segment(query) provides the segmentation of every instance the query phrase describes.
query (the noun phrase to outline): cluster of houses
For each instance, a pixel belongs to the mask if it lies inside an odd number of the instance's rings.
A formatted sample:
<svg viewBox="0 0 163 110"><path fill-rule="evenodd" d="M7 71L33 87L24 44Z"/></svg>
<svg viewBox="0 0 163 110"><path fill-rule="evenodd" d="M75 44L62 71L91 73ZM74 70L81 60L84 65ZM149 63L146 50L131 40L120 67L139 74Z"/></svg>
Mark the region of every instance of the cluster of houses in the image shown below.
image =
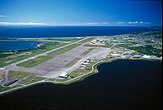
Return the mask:
<svg viewBox="0 0 163 110"><path fill-rule="evenodd" d="M94 45L105 45L106 44L106 40L102 39L97 39L99 40L95 39L97 40L91 40L93 41L89 42L89 44Z"/></svg>
<svg viewBox="0 0 163 110"><path fill-rule="evenodd" d="M125 59L134 58L145 59L158 60L162 60L162 56L160 57L152 55L148 55L139 53L135 54L134 51L130 50L131 51L114 51L110 52L107 56L107 58L127 58Z"/></svg>

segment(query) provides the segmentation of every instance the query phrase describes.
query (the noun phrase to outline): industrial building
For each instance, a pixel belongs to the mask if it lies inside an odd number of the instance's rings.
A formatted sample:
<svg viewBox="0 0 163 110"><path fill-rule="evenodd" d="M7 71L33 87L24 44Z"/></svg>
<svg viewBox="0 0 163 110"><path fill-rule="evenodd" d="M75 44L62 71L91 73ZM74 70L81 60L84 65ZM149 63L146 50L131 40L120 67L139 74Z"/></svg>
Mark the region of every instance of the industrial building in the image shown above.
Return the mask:
<svg viewBox="0 0 163 110"><path fill-rule="evenodd" d="M67 78L68 77L68 73L64 72L60 74L59 77L60 78Z"/></svg>

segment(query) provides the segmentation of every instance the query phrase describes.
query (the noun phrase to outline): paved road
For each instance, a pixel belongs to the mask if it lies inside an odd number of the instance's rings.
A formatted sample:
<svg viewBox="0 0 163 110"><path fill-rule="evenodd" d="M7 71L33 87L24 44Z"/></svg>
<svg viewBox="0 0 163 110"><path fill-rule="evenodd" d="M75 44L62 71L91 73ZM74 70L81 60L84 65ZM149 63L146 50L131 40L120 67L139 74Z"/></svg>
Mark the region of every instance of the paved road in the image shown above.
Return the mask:
<svg viewBox="0 0 163 110"><path fill-rule="evenodd" d="M106 58L106 57L110 51L112 47L116 46L114 45L113 44L110 48L106 48L100 47L102 48L98 47L96 48L91 52L83 58L80 60L75 64L71 67L65 70L64 71L68 73L72 72L73 71L81 66L81 62L86 60L89 59L94 59L94 58L98 59L102 59Z"/></svg>
<svg viewBox="0 0 163 110"><path fill-rule="evenodd" d="M81 66L81 62L84 61L88 60L86 59L91 59L98 58L99 59L106 58L106 57L108 53L108 50L110 49L104 49L100 48L102 49L98 48L100 49L95 49L95 51L85 57L80 60L74 65L71 67L65 70L65 72L69 73L73 71Z"/></svg>
<svg viewBox="0 0 163 110"><path fill-rule="evenodd" d="M79 46L62 54L55 57L35 67L31 68L20 67L16 66L17 64L33 59L31 58L35 58L51 52L53 52L59 49L61 49L67 46L69 46L73 44L78 43L89 38L89 37L82 39L73 43L65 45L61 47L45 52L40 54L33 57L28 58L23 60L7 66L4 68L7 70L19 71L32 73L32 74L44 76L50 78L57 78L62 72L66 72L69 73L73 71L81 66L81 62L86 60L89 59L101 59L106 58L107 55L109 51L114 45L112 47L108 48L101 47L97 47L85 56L80 59L82 60L80 60L72 66L68 68L63 68L63 67L59 69L57 64L57 68L54 63L57 63L56 61L60 62L58 63L63 63L66 61L62 61L63 57L63 55L67 53L68 56L66 57L69 59L68 57L70 56L74 56L72 57L76 58L75 54L75 52L82 54L82 50L84 51L83 52L87 50L85 49L83 50L83 45L84 45L88 42L82 44ZM45 65L46 68L42 67L42 64L46 64ZM55 60L59 58L60 60L58 61L59 60ZM50 63L51 67L48 66ZM60 56L61 56L62 59L60 59ZM78 57L79 55L78 53L78 55L76 54ZM54 59L54 61L51 60ZM46 67L47 64L48 67ZM41 70L40 68L41 65ZM48 69L49 71L46 70ZM73 51L74 50L76 51ZM69 54L70 53L72 54ZM43 68L45 69L42 69Z"/></svg>
<svg viewBox="0 0 163 110"><path fill-rule="evenodd" d="M106 57L111 50L111 48L115 46L116 45L112 45L110 48L100 47L93 47L96 49L94 49L80 60L72 66L68 68L65 68L59 71L54 72L53 70L51 73L50 73L46 75L46 77L51 78L56 78L63 72L70 73L75 70L79 68L81 66L81 62L86 60L89 59L102 59L106 58ZM84 43L83 45L85 45Z"/></svg>
<svg viewBox="0 0 163 110"><path fill-rule="evenodd" d="M30 68L20 67L16 66L16 65L32 59L35 58L36 58L43 55L48 54L48 53L56 51L56 50L64 48L73 44L79 43L84 40L87 40L89 37L82 39L72 43L65 45L61 47L56 48L45 52L34 56L20 61L9 65L4 67L4 70L9 70L18 71L31 73L37 75L39 75L47 77L47 76L44 75L50 74L48 75L52 74L53 78L55 75L55 79L57 77L62 73L63 69L60 69L56 71L57 68L54 66L55 67L50 67L52 68L51 71L48 71L40 69L34 67ZM80 49L84 47L81 46L83 45L86 43L84 43L80 46L75 48L74 49L81 52L78 53L81 53L83 49ZM75 56L74 52L70 52L73 50L73 49L68 51L68 52L63 53L63 55L62 54L58 56L62 56L66 53L68 53L66 54L70 53L72 54L68 56L72 56L74 54ZM50 59L46 62L50 62L49 61L51 62L51 59ZM45 61L43 64L46 63ZM85 49L84 49L85 51L87 50ZM57 58L55 57L54 57L55 59ZM64 61L60 62L63 63L63 62ZM57 63L55 62L54 62L52 63ZM78 49L76 48L80 48L79 49ZM40 63L39 65L41 65Z"/></svg>

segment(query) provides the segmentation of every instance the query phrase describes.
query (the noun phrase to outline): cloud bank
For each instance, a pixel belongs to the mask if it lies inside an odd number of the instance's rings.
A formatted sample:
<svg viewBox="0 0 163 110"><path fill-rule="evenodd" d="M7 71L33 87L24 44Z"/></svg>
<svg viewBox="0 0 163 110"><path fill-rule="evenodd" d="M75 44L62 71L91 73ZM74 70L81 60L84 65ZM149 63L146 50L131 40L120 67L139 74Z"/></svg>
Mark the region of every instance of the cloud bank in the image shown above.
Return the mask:
<svg viewBox="0 0 163 110"><path fill-rule="evenodd" d="M19 25L27 25L25 26L32 25L47 25L45 23L41 23L29 22L0 22L0 25L3 26L12 25L10 26Z"/></svg>
<svg viewBox="0 0 163 110"><path fill-rule="evenodd" d="M51 23L47 24L49 23L30 22L0 22L0 26L134 26L149 25L150 23L151 22L136 21L132 22L134 21L130 21L128 22L93 22L77 23L69 23L65 24Z"/></svg>
<svg viewBox="0 0 163 110"><path fill-rule="evenodd" d="M149 25L150 23L150 22L136 21L123 22L119 21L120 22L93 22L79 23L64 24L61 25L65 25L69 26L73 25L72 26L74 25L81 26L126 26L139 25L137 26L142 25Z"/></svg>

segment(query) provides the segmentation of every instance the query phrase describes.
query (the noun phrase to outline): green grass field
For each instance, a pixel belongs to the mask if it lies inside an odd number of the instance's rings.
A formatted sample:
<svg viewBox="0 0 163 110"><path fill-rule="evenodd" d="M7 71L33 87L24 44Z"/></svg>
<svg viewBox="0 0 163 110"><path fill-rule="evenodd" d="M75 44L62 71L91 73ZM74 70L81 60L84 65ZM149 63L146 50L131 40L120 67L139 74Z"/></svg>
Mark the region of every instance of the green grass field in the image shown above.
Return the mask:
<svg viewBox="0 0 163 110"><path fill-rule="evenodd" d="M80 60L80 58L75 58L75 59L71 61L67 64L66 63L65 67L69 67L73 66L76 62Z"/></svg>
<svg viewBox="0 0 163 110"><path fill-rule="evenodd" d="M86 44L83 46L94 47L104 47L109 48L114 45L110 43L106 43L105 45L96 45Z"/></svg>
<svg viewBox="0 0 163 110"><path fill-rule="evenodd" d="M161 56L162 55L162 51L163 50L154 48L150 45L146 45L145 47L140 46L138 47L132 47L128 49L131 49L144 54L151 55Z"/></svg>
<svg viewBox="0 0 163 110"><path fill-rule="evenodd" d="M79 40L78 38L72 37L64 37L60 38L45 38L45 40L53 40L56 41L54 40L59 41L69 41L73 42Z"/></svg>
<svg viewBox="0 0 163 110"><path fill-rule="evenodd" d="M21 80L20 83L21 84L28 84L40 81L45 79L47 78L36 76L30 76L26 78Z"/></svg>
<svg viewBox="0 0 163 110"><path fill-rule="evenodd" d="M81 75L88 73L92 70L92 66L96 63L94 62L92 62L89 64L84 68L80 68L73 71L69 74L71 78L74 78ZM88 69L85 69L86 68Z"/></svg>
<svg viewBox="0 0 163 110"><path fill-rule="evenodd" d="M0 86L0 92L1 92L11 89L10 87L4 87Z"/></svg>
<svg viewBox="0 0 163 110"><path fill-rule="evenodd" d="M30 74L25 72L9 71L8 73L8 77L11 79L16 78L21 79L26 77Z"/></svg>
<svg viewBox="0 0 163 110"><path fill-rule="evenodd" d="M81 56L85 56L86 55L94 49L95 48L89 48L88 50L81 54Z"/></svg>
<svg viewBox="0 0 163 110"><path fill-rule="evenodd" d="M79 42L81 44L88 42L94 39L96 37L91 37L89 38Z"/></svg>
<svg viewBox="0 0 163 110"><path fill-rule="evenodd" d="M153 55L160 56L162 55L162 49L158 49L154 48L153 47L152 45L148 45L135 47L132 47L132 45L124 44L126 45L118 45L118 47L123 47L128 49L135 50L137 52L149 55Z"/></svg>

